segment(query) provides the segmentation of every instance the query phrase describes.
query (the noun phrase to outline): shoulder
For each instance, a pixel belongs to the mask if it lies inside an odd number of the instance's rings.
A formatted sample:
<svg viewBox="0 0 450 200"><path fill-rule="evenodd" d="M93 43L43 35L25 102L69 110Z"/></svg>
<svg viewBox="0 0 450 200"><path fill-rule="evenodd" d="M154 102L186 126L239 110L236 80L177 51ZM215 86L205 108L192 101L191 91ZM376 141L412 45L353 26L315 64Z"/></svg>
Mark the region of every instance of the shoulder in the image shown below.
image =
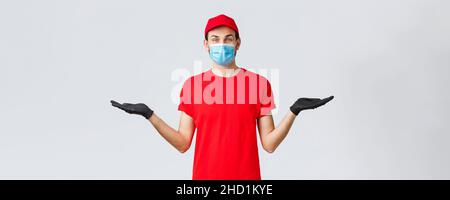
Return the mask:
<svg viewBox="0 0 450 200"><path fill-rule="evenodd" d="M210 73L210 70L208 70L197 74L195 74L189 77L184 81L183 85L188 85L192 83L193 83L194 80L202 80L204 76L208 73Z"/></svg>
<svg viewBox="0 0 450 200"><path fill-rule="evenodd" d="M241 70L243 70L243 73L242 74L246 77L253 77L257 79L255 80L259 80L259 81L264 83L265 82L269 84L270 84L270 82L265 76L253 71L254 70L243 68L241 66Z"/></svg>

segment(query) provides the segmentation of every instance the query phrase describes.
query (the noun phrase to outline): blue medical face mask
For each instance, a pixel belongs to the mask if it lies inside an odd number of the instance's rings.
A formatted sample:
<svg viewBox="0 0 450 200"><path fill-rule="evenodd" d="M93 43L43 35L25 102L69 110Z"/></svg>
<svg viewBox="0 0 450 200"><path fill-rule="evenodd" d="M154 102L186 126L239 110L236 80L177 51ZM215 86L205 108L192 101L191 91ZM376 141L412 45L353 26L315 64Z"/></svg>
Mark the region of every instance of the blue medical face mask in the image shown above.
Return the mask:
<svg viewBox="0 0 450 200"><path fill-rule="evenodd" d="M233 61L235 57L235 49L234 45L228 44L211 44L213 45L209 45L210 52L209 53L212 60L219 65L225 66L228 65L233 62Z"/></svg>

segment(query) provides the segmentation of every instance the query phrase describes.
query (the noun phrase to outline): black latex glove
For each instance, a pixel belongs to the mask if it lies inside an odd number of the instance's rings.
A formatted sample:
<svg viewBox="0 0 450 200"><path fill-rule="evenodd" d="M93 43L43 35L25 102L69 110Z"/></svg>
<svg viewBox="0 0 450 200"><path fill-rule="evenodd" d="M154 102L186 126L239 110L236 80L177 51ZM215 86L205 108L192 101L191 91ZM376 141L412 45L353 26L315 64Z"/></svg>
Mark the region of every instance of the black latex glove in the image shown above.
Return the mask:
<svg viewBox="0 0 450 200"><path fill-rule="evenodd" d="M323 105L330 101L335 97L333 96L328 97L323 99L315 98L299 98L290 108L291 111L296 115L298 115L299 112L303 110L312 109L314 109Z"/></svg>
<svg viewBox="0 0 450 200"><path fill-rule="evenodd" d="M112 106L119 108L130 114L137 114L141 115L147 119L148 119L152 116L153 112L148 106L142 103L135 104L125 103L121 104L113 100L109 101L111 102Z"/></svg>

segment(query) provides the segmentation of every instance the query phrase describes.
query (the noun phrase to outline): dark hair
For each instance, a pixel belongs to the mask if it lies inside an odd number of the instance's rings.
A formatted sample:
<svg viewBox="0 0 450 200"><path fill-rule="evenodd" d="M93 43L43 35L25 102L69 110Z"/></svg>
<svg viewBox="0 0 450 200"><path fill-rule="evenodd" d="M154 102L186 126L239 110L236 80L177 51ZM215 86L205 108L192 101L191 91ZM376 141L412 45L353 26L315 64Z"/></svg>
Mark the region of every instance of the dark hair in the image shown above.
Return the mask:
<svg viewBox="0 0 450 200"><path fill-rule="evenodd" d="M234 31L235 33L236 39L240 39L239 34L238 32ZM206 35L205 33L205 40L208 40L208 35L209 31Z"/></svg>

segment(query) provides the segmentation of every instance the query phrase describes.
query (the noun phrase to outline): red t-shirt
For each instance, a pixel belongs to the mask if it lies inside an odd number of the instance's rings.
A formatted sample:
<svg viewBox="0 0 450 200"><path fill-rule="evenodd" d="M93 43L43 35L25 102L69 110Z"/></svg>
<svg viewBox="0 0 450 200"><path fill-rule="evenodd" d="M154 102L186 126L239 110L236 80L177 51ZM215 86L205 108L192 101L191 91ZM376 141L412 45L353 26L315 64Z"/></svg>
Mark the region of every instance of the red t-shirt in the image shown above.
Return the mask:
<svg viewBox="0 0 450 200"><path fill-rule="evenodd" d="M244 179L261 180L258 152L256 131L257 125L257 119L265 115L268 115L275 105L270 84L267 79L257 74L242 68L237 74L231 77L223 77L215 75L211 69L205 72L191 77L184 82L180 95L181 100L178 109L192 117L197 130L193 169L193 180L218 179L222 180L231 179Z"/></svg>

